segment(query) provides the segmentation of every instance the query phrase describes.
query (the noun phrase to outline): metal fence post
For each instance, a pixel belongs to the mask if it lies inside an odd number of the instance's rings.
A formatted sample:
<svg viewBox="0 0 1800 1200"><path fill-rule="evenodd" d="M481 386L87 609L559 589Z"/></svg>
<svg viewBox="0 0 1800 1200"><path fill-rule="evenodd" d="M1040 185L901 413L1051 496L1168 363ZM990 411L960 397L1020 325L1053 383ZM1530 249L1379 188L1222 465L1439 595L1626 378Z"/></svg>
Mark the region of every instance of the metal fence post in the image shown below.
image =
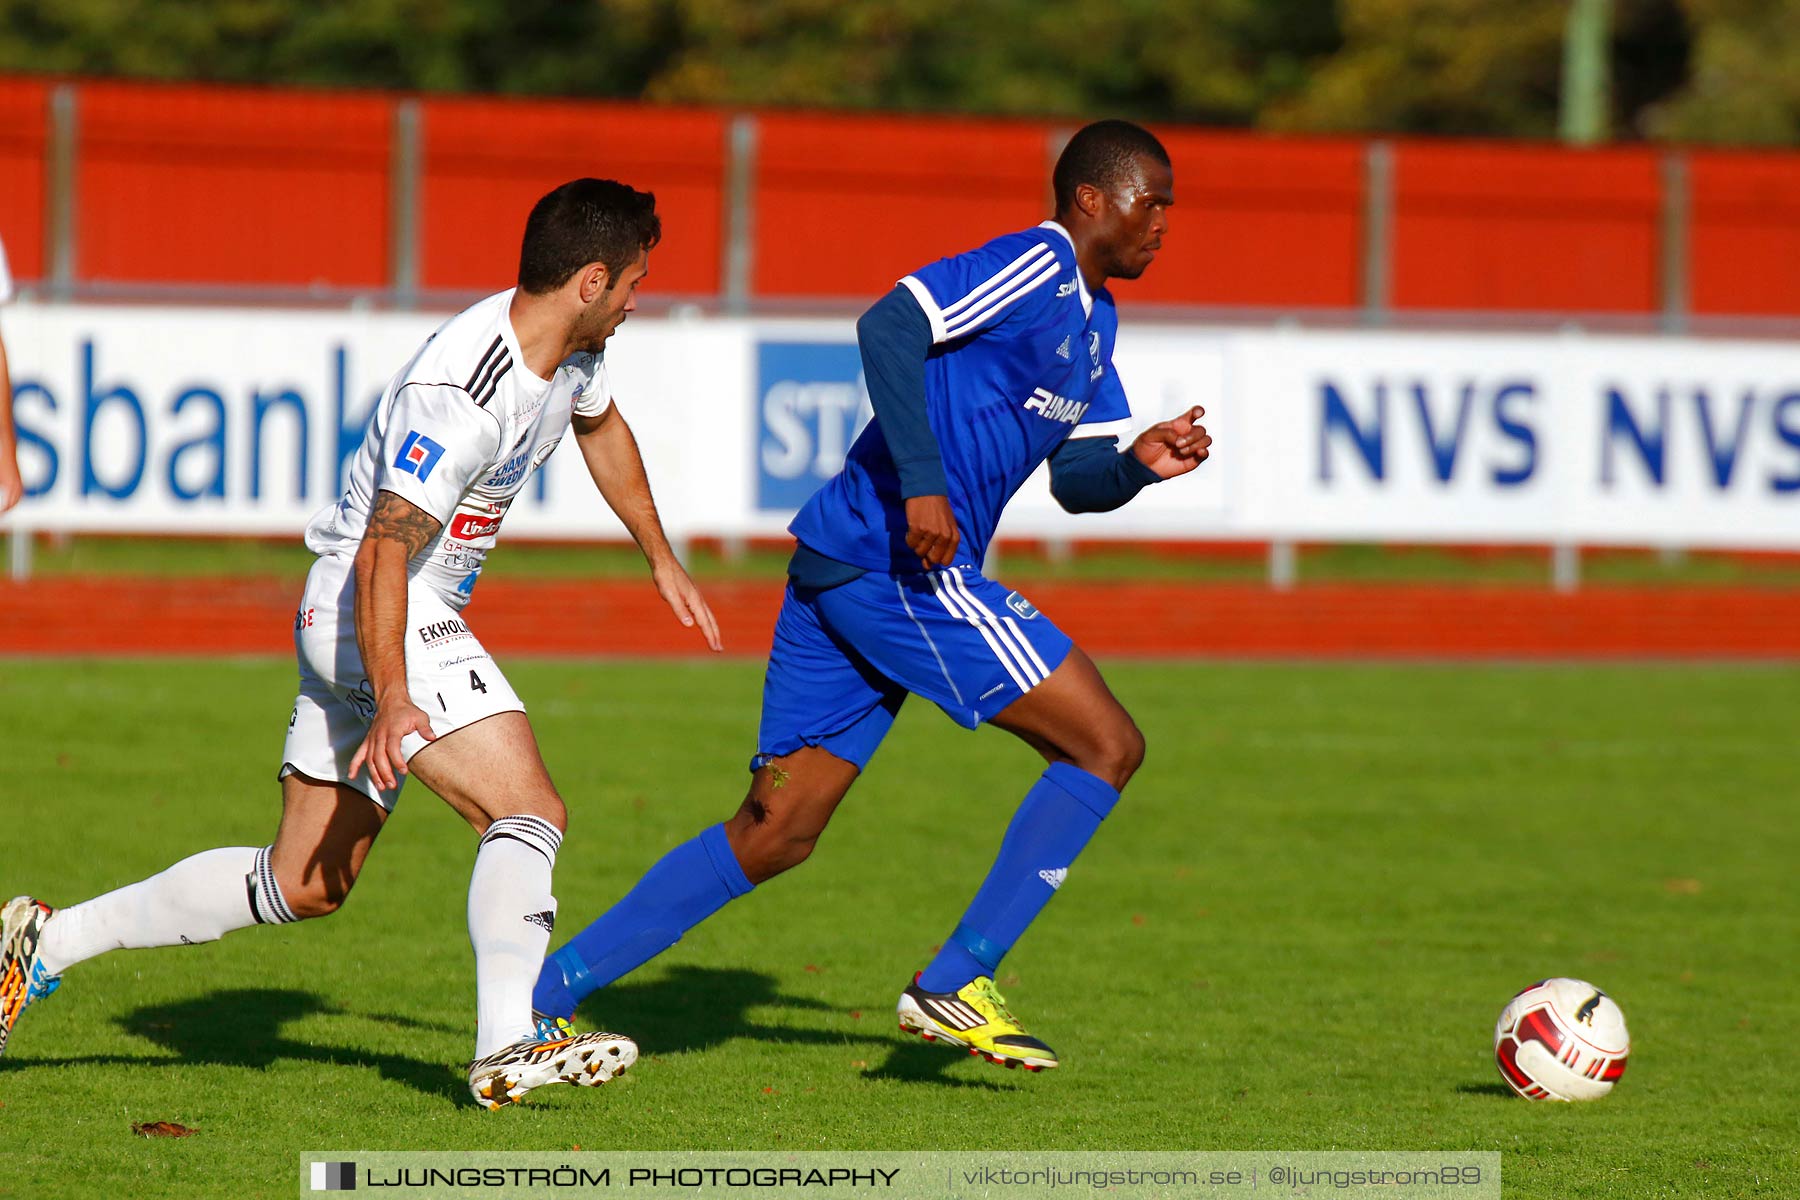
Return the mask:
<svg viewBox="0 0 1800 1200"><path fill-rule="evenodd" d="M390 200L389 223L389 285L395 306L410 309L417 304L420 281L421 212L420 205L423 111L417 98L403 98L393 107L389 186Z"/></svg>
<svg viewBox="0 0 1800 1200"><path fill-rule="evenodd" d="M1661 325L1664 333L1675 334L1685 332L1689 316L1691 188L1687 156L1683 151L1671 150L1664 153L1661 160L1662 203L1659 236L1659 284L1661 296Z"/></svg>
<svg viewBox="0 0 1800 1200"><path fill-rule="evenodd" d="M79 130L77 84L60 83L52 90L49 104L46 184L45 229L49 291L54 300L68 301L73 294L77 263L76 171Z"/></svg>
<svg viewBox="0 0 1800 1200"><path fill-rule="evenodd" d="M1558 543L1552 547L1552 582L1554 590L1560 593L1571 593L1579 589L1581 569L1581 551L1580 546L1572 543Z"/></svg>
<svg viewBox="0 0 1800 1200"><path fill-rule="evenodd" d="M745 315L749 311L753 285L756 154L758 141L758 122L754 114L740 113L732 116L728 129L724 224L724 247L721 265L720 296L724 312L733 315Z"/></svg>
<svg viewBox="0 0 1800 1200"><path fill-rule="evenodd" d="M1364 198L1361 234L1361 304L1364 324L1373 327L1384 326L1388 320L1391 301L1392 264L1392 233L1394 198L1394 148L1388 141L1374 140L1366 144L1364 158Z"/></svg>
<svg viewBox="0 0 1800 1200"><path fill-rule="evenodd" d="M1290 590L1297 582L1298 566L1297 546L1293 541L1280 539L1269 542L1267 554L1267 565L1269 586L1276 591Z"/></svg>
<svg viewBox="0 0 1800 1200"><path fill-rule="evenodd" d="M33 547L33 535L30 528L22 524L21 518L15 514L14 520L7 530L8 546L9 576L14 582L24 582L30 578Z"/></svg>

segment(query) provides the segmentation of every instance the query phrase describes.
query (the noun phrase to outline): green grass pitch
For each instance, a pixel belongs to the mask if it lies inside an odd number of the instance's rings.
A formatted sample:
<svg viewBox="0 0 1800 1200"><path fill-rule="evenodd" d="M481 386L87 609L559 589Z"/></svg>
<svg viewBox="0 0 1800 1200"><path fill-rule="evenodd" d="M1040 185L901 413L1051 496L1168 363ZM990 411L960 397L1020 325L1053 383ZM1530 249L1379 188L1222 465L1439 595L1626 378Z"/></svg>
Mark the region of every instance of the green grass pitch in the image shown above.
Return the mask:
<svg viewBox="0 0 1800 1200"><path fill-rule="evenodd" d="M968 735L916 700L806 865L733 905L674 950L583 1008L583 1021L635 1035L645 1056L635 1072L603 1090L545 1089L525 1108L490 1114L472 1107L458 1066L472 1047L472 972L463 911L474 836L422 788L406 795L344 912L326 921L236 933L211 946L113 954L70 971L61 993L26 1015L0 1068L0 1196L234 1196L290 1193L300 1151L375 1149L1498 1149L1509 1197L1785 1196L1800 1193L1796 971L1800 676L1791 670L1726 667L1253 666L1116 664L1107 673L1148 734L1149 761L1048 912L1003 966L1003 986L1021 1017L1065 1056L1062 1070L1028 1077L900 1037L891 1015L897 991L954 923L1038 761L995 731ZM269 840L277 812L274 772L291 695L292 666L276 660L85 662L1 661L0 894L30 891L60 905L144 876L195 850ZM563 938L619 896L661 852L735 809L755 728L760 674L751 664L524 662L511 664L573 818L557 872ZM1492 1020L1515 989L1555 973L1590 978L1620 999L1635 1038L1630 1068L1613 1096L1593 1105L1531 1105L1505 1094L1490 1058ZM162 1119L199 1130L183 1141L137 1138L131 1124Z"/></svg>

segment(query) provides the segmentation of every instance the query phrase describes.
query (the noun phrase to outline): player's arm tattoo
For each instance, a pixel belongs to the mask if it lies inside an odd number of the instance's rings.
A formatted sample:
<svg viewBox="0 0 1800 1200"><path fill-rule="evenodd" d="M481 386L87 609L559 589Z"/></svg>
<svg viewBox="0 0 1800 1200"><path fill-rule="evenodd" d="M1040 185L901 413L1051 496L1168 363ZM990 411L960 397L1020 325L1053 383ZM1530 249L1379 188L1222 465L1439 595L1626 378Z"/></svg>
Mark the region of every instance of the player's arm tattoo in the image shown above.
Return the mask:
<svg viewBox="0 0 1800 1200"><path fill-rule="evenodd" d="M384 490L377 493L364 538L395 541L402 545L409 560L434 539L443 526L440 522L395 493Z"/></svg>

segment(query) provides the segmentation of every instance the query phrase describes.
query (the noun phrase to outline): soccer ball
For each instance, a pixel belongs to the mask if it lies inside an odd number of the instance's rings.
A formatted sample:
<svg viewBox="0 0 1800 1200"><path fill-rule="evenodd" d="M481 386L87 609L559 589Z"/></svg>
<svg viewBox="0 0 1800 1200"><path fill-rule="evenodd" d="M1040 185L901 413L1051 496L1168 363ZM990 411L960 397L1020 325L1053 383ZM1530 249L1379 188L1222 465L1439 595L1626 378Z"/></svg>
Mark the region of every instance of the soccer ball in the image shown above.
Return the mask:
<svg viewBox="0 0 1800 1200"><path fill-rule="evenodd" d="M1569 978L1554 978L1536 982L1515 995L1502 1010L1495 1028L1495 1057L1502 1078L1515 1093L1530 1100L1580 1101L1595 1100L1608 1094L1626 1069L1630 1039L1620 1006L1591 983Z"/></svg>

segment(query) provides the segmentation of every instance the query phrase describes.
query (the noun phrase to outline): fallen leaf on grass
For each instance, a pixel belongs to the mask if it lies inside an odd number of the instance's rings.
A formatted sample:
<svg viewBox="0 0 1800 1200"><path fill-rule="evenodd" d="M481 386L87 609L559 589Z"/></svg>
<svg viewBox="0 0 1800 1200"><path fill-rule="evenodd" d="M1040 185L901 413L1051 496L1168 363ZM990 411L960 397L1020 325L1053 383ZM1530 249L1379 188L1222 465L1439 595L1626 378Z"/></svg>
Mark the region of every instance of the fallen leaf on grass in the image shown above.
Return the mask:
<svg viewBox="0 0 1800 1200"><path fill-rule="evenodd" d="M132 1131L139 1136L148 1137L179 1138L195 1135L199 1130L168 1121L138 1122L132 1125Z"/></svg>

